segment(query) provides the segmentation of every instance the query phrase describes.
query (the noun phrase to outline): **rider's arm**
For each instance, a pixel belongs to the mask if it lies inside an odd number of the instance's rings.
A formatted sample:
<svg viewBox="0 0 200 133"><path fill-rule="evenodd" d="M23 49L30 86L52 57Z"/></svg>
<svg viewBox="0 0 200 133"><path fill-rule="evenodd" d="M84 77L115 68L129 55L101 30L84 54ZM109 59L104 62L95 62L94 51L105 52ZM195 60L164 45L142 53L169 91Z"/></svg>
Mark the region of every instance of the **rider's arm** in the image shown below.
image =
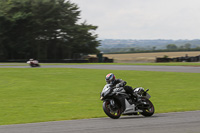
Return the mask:
<svg viewBox="0 0 200 133"><path fill-rule="evenodd" d="M128 82L121 80L123 79L117 79L117 82L116 87L124 87L127 83Z"/></svg>

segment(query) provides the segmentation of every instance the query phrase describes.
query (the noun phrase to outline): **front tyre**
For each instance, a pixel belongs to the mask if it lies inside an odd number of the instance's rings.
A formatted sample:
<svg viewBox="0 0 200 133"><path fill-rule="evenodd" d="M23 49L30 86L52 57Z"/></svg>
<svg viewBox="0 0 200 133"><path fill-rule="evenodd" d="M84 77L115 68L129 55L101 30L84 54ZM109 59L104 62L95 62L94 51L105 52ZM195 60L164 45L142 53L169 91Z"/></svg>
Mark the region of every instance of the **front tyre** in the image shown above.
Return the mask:
<svg viewBox="0 0 200 133"><path fill-rule="evenodd" d="M142 98L142 101L147 103L148 104L150 105L146 108L142 110L144 111L141 113L141 114L146 117L152 116L154 114L155 110L154 106L150 100L146 98Z"/></svg>
<svg viewBox="0 0 200 133"><path fill-rule="evenodd" d="M110 101L104 101L103 104L103 109L106 115L110 117L110 118L117 119L121 116L121 109L120 108L116 106L117 107L112 107L110 103Z"/></svg>

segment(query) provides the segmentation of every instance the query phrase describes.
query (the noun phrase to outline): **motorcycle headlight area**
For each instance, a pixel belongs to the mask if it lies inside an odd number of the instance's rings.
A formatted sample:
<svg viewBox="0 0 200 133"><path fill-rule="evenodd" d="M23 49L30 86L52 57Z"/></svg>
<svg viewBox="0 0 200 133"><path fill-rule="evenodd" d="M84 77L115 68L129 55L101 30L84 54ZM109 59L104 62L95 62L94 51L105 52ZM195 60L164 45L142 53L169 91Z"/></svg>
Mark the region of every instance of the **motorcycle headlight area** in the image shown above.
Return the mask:
<svg viewBox="0 0 200 133"><path fill-rule="evenodd" d="M104 96L108 95L110 91L110 89L109 89L104 92Z"/></svg>
<svg viewBox="0 0 200 133"><path fill-rule="evenodd" d="M107 96L110 92L112 90L108 89L105 89L102 93L103 98L104 97Z"/></svg>

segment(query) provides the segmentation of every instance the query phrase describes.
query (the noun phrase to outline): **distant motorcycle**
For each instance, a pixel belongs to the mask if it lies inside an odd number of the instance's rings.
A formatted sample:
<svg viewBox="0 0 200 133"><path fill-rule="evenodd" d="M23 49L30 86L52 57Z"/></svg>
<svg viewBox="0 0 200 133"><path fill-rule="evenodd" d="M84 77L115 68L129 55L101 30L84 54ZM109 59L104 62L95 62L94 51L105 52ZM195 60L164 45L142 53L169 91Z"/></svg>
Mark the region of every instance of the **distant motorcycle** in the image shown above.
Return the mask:
<svg viewBox="0 0 200 133"><path fill-rule="evenodd" d="M28 64L32 67L40 67L40 65L38 61L36 60L29 59L31 60L27 61Z"/></svg>
<svg viewBox="0 0 200 133"><path fill-rule="evenodd" d="M110 84L106 84L103 89L101 93L101 98L100 98L103 102L103 109L106 115L110 117L110 118L117 119L122 115L136 115L141 114L146 117L151 116L153 115L155 110L154 106L150 100L149 99L151 96L146 92L150 89L147 89L145 92L144 88L141 87L137 88L134 89L134 93L139 96L140 99L141 97L142 102L146 104L142 105L140 105L132 100L129 94L127 94L123 88L123 87L113 89Z"/></svg>

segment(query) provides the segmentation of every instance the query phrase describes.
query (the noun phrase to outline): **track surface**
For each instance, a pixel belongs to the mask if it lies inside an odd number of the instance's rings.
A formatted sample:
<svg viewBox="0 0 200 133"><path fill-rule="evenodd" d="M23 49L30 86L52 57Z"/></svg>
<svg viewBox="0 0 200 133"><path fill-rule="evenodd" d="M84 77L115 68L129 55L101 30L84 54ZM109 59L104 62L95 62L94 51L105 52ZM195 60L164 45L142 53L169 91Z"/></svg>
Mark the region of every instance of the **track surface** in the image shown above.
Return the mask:
<svg viewBox="0 0 200 133"><path fill-rule="evenodd" d="M108 118L82 119L84 120L70 120L66 121L50 122L36 123L28 124L10 125L0 126L0 133L199 133L200 131L200 111L192 111L188 112L168 113L159 114L156 114L151 117L136 116L132 116L122 117L119 119L115 120Z"/></svg>
<svg viewBox="0 0 200 133"><path fill-rule="evenodd" d="M196 73L200 73L200 67L184 66L148 66L132 65L45 65L40 68L76 68L93 69L101 69L118 70L131 70L148 71L158 71L175 72L179 72ZM31 68L28 66L0 66L0 68Z"/></svg>

